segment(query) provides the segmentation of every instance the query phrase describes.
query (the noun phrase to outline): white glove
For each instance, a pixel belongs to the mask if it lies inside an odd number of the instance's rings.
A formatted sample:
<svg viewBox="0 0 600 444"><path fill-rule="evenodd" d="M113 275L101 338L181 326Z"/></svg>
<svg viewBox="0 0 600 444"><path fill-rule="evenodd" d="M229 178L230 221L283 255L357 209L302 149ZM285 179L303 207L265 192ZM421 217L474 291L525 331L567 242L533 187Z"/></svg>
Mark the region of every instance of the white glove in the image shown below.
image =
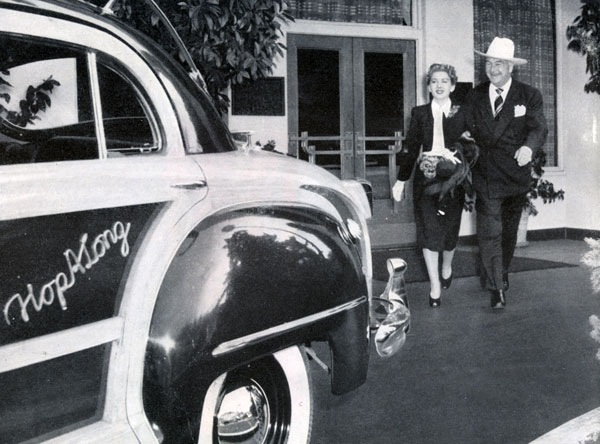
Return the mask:
<svg viewBox="0 0 600 444"><path fill-rule="evenodd" d="M470 142L475 142L475 140L472 136L469 130L465 131L461 134L460 139L463 139Z"/></svg>
<svg viewBox="0 0 600 444"><path fill-rule="evenodd" d="M532 151L529 147L525 146L521 146L515 153L514 157L520 167L525 165L530 162L531 162L532 158Z"/></svg>
<svg viewBox="0 0 600 444"><path fill-rule="evenodd" d="M456 152L450 151L449 149L436 147L431 150L432 151L425 152L425 154L430 155L434 155L443 157L447 160L453 163L453 164L462 163L456 156Z"/></svg>
<svg viewBox="0 0 600 444"><path fill-rule="evenodd" d="M404 198L405 197L404 192L405 182L397 180L394 185L392 189L393 198L398 202L401 202Z"/></svg>

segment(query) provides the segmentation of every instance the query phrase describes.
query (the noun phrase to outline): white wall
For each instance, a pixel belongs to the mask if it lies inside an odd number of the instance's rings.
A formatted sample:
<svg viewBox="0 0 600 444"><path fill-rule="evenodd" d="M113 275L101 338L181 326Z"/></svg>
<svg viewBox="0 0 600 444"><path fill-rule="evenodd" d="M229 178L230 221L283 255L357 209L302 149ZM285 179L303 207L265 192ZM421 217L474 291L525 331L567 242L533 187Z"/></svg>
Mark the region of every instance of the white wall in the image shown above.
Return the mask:
<svg viewBox="0 0 600 444"><path fill-rule="evenodd" d="M472 0L453 0L450 8L447 0L428 0L423 7L424 70L433 63L441 63L453 65L457 71L459 82L473 82L474 77L473 26L473 13Z"/></svg>
<svg viewBox="0 0 600 444"><path fill-rule="evenodd" d="M564 227L593 230L600 230L600 94L584 92L583 87L589 76L586 72L585 57L567 50L566 28L580 13L580 3L567 0L558 0L557 4L559 8L557 19L558 110L559 152L564 169L564 175L557 177L549 176L556 185L561 185L565 189L564 216Z"/></svg>
<svg viewBox="0 0 600 444"><path fill-rule="evenodd" d="M529 220L529 230L569 227L596 230L600 230L600 94L585 94L582 88L587 78L584 58L566 49L565 29L579 13L580 3L569 0L557 0L557 99L559 168L546 168L545 178L553 182L555 187L565 189L565 201L546 205L537 202L539 214ZM472 0L454 0L449 8L447 0L415 0L417 7L415 13L415 26L410 28L401 26L318 22L299 20L285 27L285 32L325 35L338 35L408 39L416 41L417 57L417 75L420 89L417 93L417 104L424 103L427 99L423 76L431 63L448 63L455 66L460 81L474 82L473 13ZM263 143L272 138L276 141L278 150L287 152L287 116L276 117L234 116L229 115L229 127L235 130L254 130L253 141L259 140ZM464 213L460 235L475 234L474 214ZM286 62L284 58L278 61L274 76L286 76Z"/></svg>
<svg viewBox="0 0 600 444"><path fill-rule="evenodd" d="M228 126L233 131L252 131L252 143L259 141L264 145L270 140L275 140L276 144L275 150L283 152L287 152L287 140L288 136L287 127L287 116L231 116L231 109L228 118ZM287 72L285 58L277 58L275 61L276 65L272 77L285 77ZM284 105L287 110L287 97ZM285 39L282 39L282 43L285 43ZM285 88L288 87L286 82Z"/></svg>

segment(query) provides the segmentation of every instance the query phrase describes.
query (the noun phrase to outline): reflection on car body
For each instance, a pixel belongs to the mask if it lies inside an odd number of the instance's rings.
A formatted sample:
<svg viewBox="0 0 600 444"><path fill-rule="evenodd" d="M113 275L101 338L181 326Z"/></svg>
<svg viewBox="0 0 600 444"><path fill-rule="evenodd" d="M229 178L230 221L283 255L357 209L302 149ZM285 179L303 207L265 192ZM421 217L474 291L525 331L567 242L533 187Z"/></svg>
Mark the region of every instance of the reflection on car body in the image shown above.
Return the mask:
<svg viewBox="0 0 600 444"><path fill-rule="evenodd" d="M331 389L337 395L354 389L366 380L370 331L377 309L371 290L371 262L367 220L370 216L369 203L361 181L340 181L322 169L285 156L251 150L239 151L198 78L190 75L150 40L89 4L47 0L1 0L0 5L0 291L0 387L0 436L6 444L30 440L56 442L230 442L239 439L273 443L309 441L313 408L307 351L313 341L327 341L331 351ZM395 266L384 314L376 321L388 330L379 335L378 348L386 356L403 343L410 316L401 274L404 268Z"/></svg>

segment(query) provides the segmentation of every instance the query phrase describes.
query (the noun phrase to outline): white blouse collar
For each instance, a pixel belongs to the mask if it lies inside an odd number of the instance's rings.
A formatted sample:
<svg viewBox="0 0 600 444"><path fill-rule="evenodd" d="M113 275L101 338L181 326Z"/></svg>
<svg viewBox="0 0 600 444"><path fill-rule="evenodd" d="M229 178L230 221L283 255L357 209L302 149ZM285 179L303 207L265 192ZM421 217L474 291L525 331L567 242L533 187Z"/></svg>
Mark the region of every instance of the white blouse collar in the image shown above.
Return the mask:
<svg viewBox="0 0 600 444"><path fill-rule="evenodd" d="M436 111L440 112L439 111L443 112L446 117L449 113L451 108L451 101L452 100L448 99L441 105L438 104L437 101L433 100L431 102L431 108L434 115L435 117Z"/></svg>

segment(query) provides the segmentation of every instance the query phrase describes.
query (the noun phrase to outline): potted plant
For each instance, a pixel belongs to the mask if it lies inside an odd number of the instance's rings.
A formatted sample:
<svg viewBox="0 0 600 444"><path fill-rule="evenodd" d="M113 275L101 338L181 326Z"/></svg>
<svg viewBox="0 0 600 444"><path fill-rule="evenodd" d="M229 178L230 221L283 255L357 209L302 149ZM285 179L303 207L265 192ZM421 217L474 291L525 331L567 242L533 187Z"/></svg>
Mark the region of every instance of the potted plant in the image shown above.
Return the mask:
<svg viewBox="0 0 600 444"><path fill-rule="evenodd" d="M533 201L538 198L541 198L544 204L553 202L564 199L564 190L560 189L555 189L554 184L542 178L544 171L544 167L547 161L545 152L542 150L537 150L532 159L532 167L530 188L527 194L527 200L524 205L517 237L517 246L527 246L526 238L528 221L530 215L537 215L538 211Z"/></svg>

